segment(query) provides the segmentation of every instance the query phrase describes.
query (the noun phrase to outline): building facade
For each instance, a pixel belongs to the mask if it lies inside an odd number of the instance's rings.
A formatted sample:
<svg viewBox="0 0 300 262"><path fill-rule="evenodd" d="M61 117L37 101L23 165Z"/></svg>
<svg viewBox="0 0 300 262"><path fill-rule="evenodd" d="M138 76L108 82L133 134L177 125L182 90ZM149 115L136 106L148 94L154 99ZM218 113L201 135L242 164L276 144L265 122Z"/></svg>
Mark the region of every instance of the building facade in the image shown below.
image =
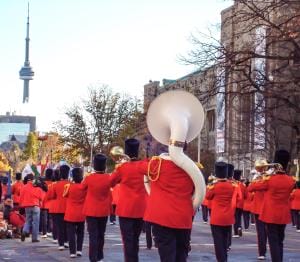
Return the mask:
<svg viewBox="0 0 300 262"><path fill-rule="evenodd" d="M214 66L200 70L176 80L151 81L144 86L144 109L145 115L151 102L156 96L168 90L179 89L187 90L197 96L202 103L206 113L205 125L201 132L200 153L201 162L208 165L208 172L212 172L212 162L216 159L222 158L234 164L236 169L242 169L247 177L252 168L254 161L258 158L265 158L271 161L275 150L283 147L292 153L292 158L299 158L300 148L300 32L300 2L292 1L248 1L238 0L230 7L221 12L221 27L220 46L217 51L218 58ZM158 154L161 147L155 143L144 127L147 152L151 154ZM189 146L189 155L197 162L199 148L198 142L194 141Z"/></svg>

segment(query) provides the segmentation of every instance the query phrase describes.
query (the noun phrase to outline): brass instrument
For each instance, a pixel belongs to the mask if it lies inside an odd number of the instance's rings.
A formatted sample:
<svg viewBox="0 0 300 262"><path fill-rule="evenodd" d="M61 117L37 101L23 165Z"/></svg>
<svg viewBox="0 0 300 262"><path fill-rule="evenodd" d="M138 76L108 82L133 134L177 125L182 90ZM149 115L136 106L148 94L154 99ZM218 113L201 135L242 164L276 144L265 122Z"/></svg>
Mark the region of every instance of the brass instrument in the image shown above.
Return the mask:
<svg viewBox="0 0 300 262"><path fill-rule="evenodd" d="M111 158L118 164L124 163L130 161L130 157L124 153L124 149L121 147L119 146L115 146L111 148L110 153Z"/></svg>
<svg viewBox="0 0 300 262"><path fill-rule="evenodd" d="M264 159L259 159L255 161L255 170L260 174L265 176L269 176L275 174L279 172L283 172L284 171L282 165L278 163L269 163Z"/></svg>

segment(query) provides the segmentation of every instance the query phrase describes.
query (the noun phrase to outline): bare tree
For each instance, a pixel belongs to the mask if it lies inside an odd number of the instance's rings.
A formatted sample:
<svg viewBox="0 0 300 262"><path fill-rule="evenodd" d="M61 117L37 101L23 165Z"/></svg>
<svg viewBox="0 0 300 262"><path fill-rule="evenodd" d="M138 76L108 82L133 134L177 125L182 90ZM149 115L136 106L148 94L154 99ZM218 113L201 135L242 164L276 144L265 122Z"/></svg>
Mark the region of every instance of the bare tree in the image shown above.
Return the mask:
<svg viewBox="0 0 300 262"><path fill-rule="evenodd" d="M300 10L300 1L286 0L235 0L234 5L222 12L221 38L217 39L211 34L200 33L192 36L193 50L187 55L181 58L182 62L195 65L203 71L214 70L214 77L209 86L205 90L201 90L199 95L204 102L220 94L224 94L224 102L226 106L226 135L227 147L231 154L245 154L250 151L255 150L267 151L271 156L275 148L285 147L295 154L297 145L295 127L300 127Z"/></svg>

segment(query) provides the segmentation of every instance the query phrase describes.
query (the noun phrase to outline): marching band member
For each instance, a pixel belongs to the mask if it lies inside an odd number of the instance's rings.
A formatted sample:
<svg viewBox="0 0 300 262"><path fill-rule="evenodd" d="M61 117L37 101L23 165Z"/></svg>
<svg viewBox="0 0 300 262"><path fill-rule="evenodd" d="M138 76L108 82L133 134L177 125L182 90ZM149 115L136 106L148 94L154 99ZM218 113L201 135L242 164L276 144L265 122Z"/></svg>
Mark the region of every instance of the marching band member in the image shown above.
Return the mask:
<svg viewBox="0 0 300 262"><path fill-rule="evenodd" d="M299 232L300 232L300 181L297 181L296 184L296 189L293 190L290 197L292 201L291 206L292 211L295 211L293 212L295 215L295 221L296 231Z"/></svg>
<svg viewBox="0 0 300 262"><path fill-rule="evenodd" d="M249 180L246 180L245 183L245 188L246 186L245 192L245 196L243 208L243 212L244 228L246 232L249 229L250 223L251 208L253 199L253 193L250 193L248 189L249 183L250 185Z"/></svg>
<svg viewBox="0 0 300 262"><path fill-rule="evenodd" d="M254 213L255 221L257 237L258 251L258 255L257 259L260 260L265 260L266 256L267 246L267 236L265 224L264 222L260 220L259 216L262 206L262 204L264 200L264 191L255 191L256 184L262 182L263 178L263 174L265 173L267 169L268 164L265 159L264 161L260 159L255 161L255 168L257 173L254 175L253 180L250 184L248 188L248 190L252 195L253 193L253 198L251 212L253 215Z"/></svg>
<svg viewBox="0 0 300 262"><path fill-rule="evenodd" d="M230 234L232 230L232 225L234 222L234 207L232 207L232 199L237 186L236 184L226 178L228 165L223 162L216 162L215 167L215 174L217 178L215 182L208 186L208 190L206 195L207 199L211 200L212 206L210 223L215 247L215 251L216 257L218 262L227 262L227 256L228 242Z"/></svg>
<svg viewBox="0 0 300 262"><path fill-rule="evenodd" d="M70 257L74 258L77 256L82 256L82 250L84 237L85 217L82 211L86 193L85 189L80 184L83 178L83 172L81 168L73 168L72 173L73 183L66 184L64 190L63 197L67 198L65 216L64 214L64 219L67 225L67 231L69 243Z"/></svg>
<svg viewBox="0 0 300 262"><path fill-rule="evenodd" d="M130 157L130 161L119 165L112 174L111 177L112 186L118 183L120 184L119 191L119 200L116 209L116 214L119 218L120 229L121 231L124 249L124 254L125 262L134 262L138 261L139 239L143 226L143 218L146 206L146 192L143 181L143 170L140 165L143 165L143 161L137 161L139 146L139 140L132 138L125 140L125 154Z"/></svg>
<svg viewBox="0 0 300 262"><path fill-rule="evenodd" d="M50 229L52 233L53 243L57 244L58 242L57 237L58 239L58 231L56 222L55 217L54 208L55 200L53 199L49 199L50 193L51 195L53 185L55 185L60 179L59 169L55 169L57 170L49 169L53 171L52 172L52 176L51 183L48 184L48 191L47 191L44 199L45 205L45 206L48 210L49 216ZM50 236L52 235L48 234L46 234ZM50 173L51 171L47 171Z"/></svg>
<svg viewBox="0 0 300 262"><path fill-rule="evenodd" d="M55 224L57 227L59 250L63 250L68 247L66 224L64 220L64 216L66 208L66 198L63 197L64 188L67 183L68 185L68 180L70 169L71 168L67 165L60 165L59 170L60 180L56 182L56 183L52 185L49 191L48 199L54 199L53 206L53 215L55 222Z"/></svg>
<svg viewBox="0 0 300 262"><path fill-rule="evenodd" d="M40 226L42 233L42 237L45 238L47 237L47 233L51 232L50 231L50 225L49 212L49 208L47 205L47 200L46 198L47 192L45 192L44 195L45 196L43 201L41 209ZM45 171L45 183L48 190L50 184L52 184L53 170L54 169L47 168Z"/></svg>
<svg viewBox="0 0 300 262"><path fill-rule="evenodd" d="M181 90L174 90L162 94L153 101L148 109L147 118L148 129L153 137L162 144L167 145L169 154L163 154L158 157L154 157L148 162L147 175L144 179L145 184L149 197L144 217L144 220L152 223L154 235L161 261L165 262L186 261L188 255L191 229L194 212L200 205L204 198L206 189L205 181L201 172L195 163L188 156L184 154L184 148L186 144L194 139L199 133L203 125L204 118L204 114L202 106L198 99L191 94Z"/></svg>
<svg viewBox="0 0 300 262"><path fill-rule="evenodd" d="M234 233L233 237L241 237L242 235L242 218L243 208L245 196L245 191L246 189L244 184L240 181L241 179L242 171L240 170L234 170L233 179L234 177L234 182L235 182L237 186L237 190L239 191L239 196L237 200L235 214Z"/></svg>
<svg viewBox="0 0 300 262"><path fill-rule="evenodd" d="M228 163L227 166L227 179L233 183L234 184L236 183L233 181L234 165ZM232 201L232 206L235 210L236 206L237 200L239 194L238 193L238 187L235 187L234 196L233 194ZM232 240L232 225L231 228L229 235L228 233L227 249L228 251L231 250Z"/></svg>
<svg viewBox="0 0 300 262"><path fill-rule="evenodd" d="M253 186L255 191L265 191L264 198L261 210L260 209L259 219L265 223L272 261L275 262L283 262L283 244L286 224L291 223L291 217L289 207L289 200L290 194L294 188L295 182L293 178L289 176L286 172L290 158L290 154L285 150L279 150L275 152L275 157L274 161L275 165L281 165L275 169L273 174L267 177L261 182L257 183Z"/></svg>
<svg viewBox="0 0 300 262"><path fill-rule="evenodd" d="M93 166L94 172L86 176L82 183L82 187L86 190L86 195L83 208L83 214L86 216L87 226L89 234L89 258L91 262L101 261L104 257L103 249L105 240L104 237L106 229L107 220L111 212L111 194L110 190L111 186L110 181L110 174L105 173L106 167L106 156L102 154L95 154L93 161Z"/></svg>
<svg viewBox="0 0 300 262"><path fill-rule="evenodd" d="M119 198L119 184L115 185L111 190L112 190L112 205L111 209L112 209L110 217L109 216L110 221L110 225L115 225L116 223L116 213L115 215L116 208Z"/></svg>

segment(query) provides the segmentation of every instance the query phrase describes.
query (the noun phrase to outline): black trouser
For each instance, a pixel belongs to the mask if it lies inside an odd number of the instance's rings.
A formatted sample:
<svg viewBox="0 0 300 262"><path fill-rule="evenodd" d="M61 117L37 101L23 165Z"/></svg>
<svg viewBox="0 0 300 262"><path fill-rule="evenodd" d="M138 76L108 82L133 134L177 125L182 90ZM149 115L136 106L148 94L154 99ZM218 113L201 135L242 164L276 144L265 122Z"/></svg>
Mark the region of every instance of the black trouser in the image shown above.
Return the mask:
<svg viewBox="0 0 300 262"><path fill-rule="evenodd" d="M52 236L54 240L57 240L58 236L57 228L57 224L55 218L55 214L51 213L49 214L50 218L50 231L52 232Z"/></svg>
<svg viewBox="0 0 300 262"><path fill-rule="evenodd" d="M151 249L152 247L152 226L150 222L146 222L145 220L144 225L144 229L146 236L146 244L148 249Z"/></svg>
<svg viewBox="0 0 300 262"><path fill-rule="evenodd" d="M266 227L266 231L269 243L270 250L272 262L282 262L283 260L283 243L285 235L285 229L286 225L284 224L277 224L265 223Z"/></svg>
<svg viewBox="0 0 300 262"><path fill-rule="evenodd" d="M103 249L104 245L104 236L105 234L108 217L89 217L89 215L86 219L88 228L89 238L89 258L91 262L95 262L103 259L104 257Z"/></svg>
<svg viewBox="0 0 300 262"><path fill-rule="evenodd" d="M227 244L227 245L228 250L231 246L232 242L232 226L230 226L230 231L228 235Z"/></svg>
<svg viewBox="0 0 300 262"><path fill-rule="evenodd" d="M234 227L234 235L238 235L239 233L238 229L240 228L241 230L241 223L242 213L242 209L238 208L236 208L235 213L235 223L233 227Z"/></svg>
<svg viewBox="0 0 300 262"><path fill-rule="evenodd" d="M40 233L41 231L44 236L47 232L50 232L50 221L49 216L48 209L41 209L40 218Z"/></svg>
<svg viewBox="0 0 300 262"><path fill-rule="evenodd" d="M250 212L250 220L251 224L255 224L255 214Z"/></svg>
<svg viewBox="0 0 300 262"><path fill-rule="evenodd" d="M55 213L54 212L53 217L55 221L57 231L57 235L58 241L59 246L64 246L64 243L68 242L67 238L67 234L66 223L64 220L64 214L62 213Z"/></svg>
<svg viewBox="0 0 300 262"><path fill-rule="evenodd" d="M247 211L243 210L243 215L244 227L245 229L249 229L250 221L250 211Z"/></svg>
<svg viewBox="0 0 300 262"><path fill-rule="evenodd" d="M218 262L227 262L227 251L229 235L232 229L232 226L225 226L211 225L211 229L214 243L215 249L216 258Z"/></svg>
<svg viewBox="0 0 300 262"><path fill-rule="evenodd" d="M119 217L119 221L121 233L122 237L125 262L136 262L138 261L139 241L139 237L141 233L143 225L144 222L142 218L135 218Z"/></svg>
<svg viewBox="0 0 300 262"><path fill-rule="evenodd" d="M208 207L205 205L201 205L202 215L202 216L204 222L208 222Z"/></svg>
<svg viewBox="0 0 300 262"><path fill-rule="evenodd" d="M68 235L69 245L70 254L76 254L76 251L82 251L83 242L84 238L84 230L85 222L66 222L67 226L67 231Z"/></svg>
<svg viewBox="0 0 300 262"><path fill-rule="evenodd" d="M296 215L295 218L296 216L296 229L299 230L300 230L300 210L295 210L296 212L295 211Z"/></svg>
<svg viewBox="0 0 300 262"><path fill-rule="evenodd" d="M256 214L255 215L255 219L257 235L258 249L259 256L265 256L266 254L267 236L265 223L260 220L259 220L258 216L260 215Z"/></svg>
<svg viewBox="0 0 300 262"><path fill-rule="evenodd" d="M115 223L116 221L116 215L115 214L116 206L114 203L112 206L112 212L109 218L109 219L111 223Z"/></svg>
<svg viewBox="0 0 300 262"><path fill-rule="evenodd" d="M166 227L153 223L153 233L155 237L158 248L159 253L161 262L186 262L187 260L189 244L190 233L190 229L179 229Z"/></svg>
<svg viewBox="0 0 300 262"><path fill-rule="evenodd" d="M297 210L293 209L291 209L291 213L292 225L295 226L297 225Z"/></svg>

